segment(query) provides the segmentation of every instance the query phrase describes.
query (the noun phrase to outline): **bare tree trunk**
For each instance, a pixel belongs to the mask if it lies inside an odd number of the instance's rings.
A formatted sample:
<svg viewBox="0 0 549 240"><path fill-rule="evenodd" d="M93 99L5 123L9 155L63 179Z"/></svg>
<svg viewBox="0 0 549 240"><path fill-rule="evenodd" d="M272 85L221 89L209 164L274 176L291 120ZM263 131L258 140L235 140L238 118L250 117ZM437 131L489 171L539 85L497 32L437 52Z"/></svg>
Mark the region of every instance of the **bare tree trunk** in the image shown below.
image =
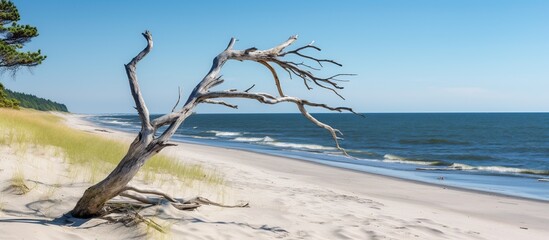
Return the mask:
<svg viewBox="0 0 549 240"><path fill-rule="evenodd" d="M107 201L117 196L122 192L137 173L146 160L152 156L152 152L146 150L142 143L134 141L127 154L116 167L105 179L89 188L85 192L74 208L71 212L73 216L81 218L86 218L99 216L108 213L104 211L104 206Z"/></svg>
<svg viewBox="0 0 549 240"><path fill-rule="evenodd" d="M310 70L319 70L306 64L283 60L283 56L292 55L313 61L322 67L322 62L342 66L334 60L320 59L301 53L306 49L321 50L311 44L289 51L283 51L296 40L298 36L293 36L279 45L267 50L258 50L254 48L249 48L245 50L233 50L236 39L232 38L227 48L216 57L209 72L195 88L181 109L164 115L151 121L148 109L142 96L137 79L136 70L136 64L149 53L153 46L152 35L147 30L143 35L147 41L147 46L125 66L131 91L141 122L141 129L138 135L129 148L128 152L113 171L103 180L87 189L70 214L75 217L86 218L104 215L109 213L109 209L105 207L108 201L118 195L148 204L156 204L145 198L131 194L131 190L139 193L151 194L163 197L175 207L182 210L194 209L202 204L214 205L226 207L241 207L246 205L229 206L215 203L203 198L196 198L183 202L174 199L166 194L153 190L141 190L127 185L148 159L168 146L175 145L168 142L177 129L192 112L195 107L201 103L220 104L234 109L238 106L214 99L221 98L242 98L253 99L266 104L275 104L283 102L290 102L295 104L303 115L314 124L329 131L335 141L336 147L346 154L344 150L339 146L337 134L342 134L338 130L319 121L308 113L304 106L319 107L338 112L345 111L354 112L351 108L341 107L331 107L324 104L316 103L294 97L284 96L277 72L269 63L275 64L287 72L302 79L307 88L311 89L308 82L330 90L340 96L336 89L342 89L336 82L338 77L352 74L339 74L325 78L316 77ZM257 62L268 68L273 76L280 97L275 97L266 93L249 93L253 86L244 91L238 91L233 89L224 91L210 91L210 89L221 84L224 80L220 76L220 72L226 60L253 61ZM161 126L169 126L158 136L154 135Z"/></svg>

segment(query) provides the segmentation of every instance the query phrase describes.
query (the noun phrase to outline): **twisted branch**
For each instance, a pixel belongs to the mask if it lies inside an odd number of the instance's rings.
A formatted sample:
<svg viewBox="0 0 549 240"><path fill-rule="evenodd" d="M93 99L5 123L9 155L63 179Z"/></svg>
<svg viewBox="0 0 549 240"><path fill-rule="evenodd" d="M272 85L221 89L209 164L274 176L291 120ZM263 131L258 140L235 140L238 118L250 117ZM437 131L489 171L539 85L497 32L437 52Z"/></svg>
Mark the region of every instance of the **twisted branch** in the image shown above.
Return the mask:
<svg viewBox="0 0 549 240"><path fill-rule="evenodd" d="M128 191L133 191L138 193L155 195L160 196L170 202L171 205L180 210L193 210L203 205L210 205L227 208L249 207L249 203L245 203L233 205L227 205L219 203L214 202L208 199L201 197L196 197L186 200L178 200L172 197L165 193L159 191L153 190L140 189L132 186L126 186L123 190L119 195L120 196L128 198L137 201L141 203L153 205L158 205L162 202L158 199L151 199L144 196L129 193Z"/></svg>
<svg viewBox="0 0 549 240"><path fill-rule="evenodd" d="M149 112L141 93L137 78L136 72L136 67L137 63L145 57L151 50L153 46L152 34L148 31L146 31L142 34L147 41L147 46L127 64L125 66L126 71L128 78L132 96L136 105L137 110L142 123L142 130L152 130L150 123L150 117Z"/></svg>
<svg viewBox="0 0 549 240"><path fill-rule="evenodd" d="M122 190L125 191L132 191L145 194L152 194L161 196L171 202L179 202L170 196L162 192L154 190L147 190L141 189L131 186L127 186Z"/></svg>

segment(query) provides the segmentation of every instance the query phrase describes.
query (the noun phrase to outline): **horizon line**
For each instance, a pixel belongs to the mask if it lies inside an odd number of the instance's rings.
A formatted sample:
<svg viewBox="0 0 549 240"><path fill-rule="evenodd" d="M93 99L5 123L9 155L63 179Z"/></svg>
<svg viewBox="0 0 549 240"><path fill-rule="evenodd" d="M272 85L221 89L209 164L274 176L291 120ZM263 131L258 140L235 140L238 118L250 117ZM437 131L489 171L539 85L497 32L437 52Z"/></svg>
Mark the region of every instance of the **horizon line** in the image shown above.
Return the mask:
<svg viewBox="0 0 549 240"><path fill-rule="evenodd" d="M450 114L479 114L477 113L492 114L521 113L523 114L534 113L549 113L549 111L419 111L415 112L409 111L404 111L400 112L394 111L396 112L356 112L359 114ZM212 114L225 114L229 115L244 114L297 114L302 115L298 112L240 112L236 113L224 112L207 112L205 113L192 113L195 114L205 115ZM115 112L109 113L84 113L68 112L72 114L93 115L106 115L110 114L129 115L137 115L137 112L133 113L124 113L120 112L116 113ZM311 114L354 114L349 112L311 112ZM150 113L150 115L163 115L167 113Z"/></svg>

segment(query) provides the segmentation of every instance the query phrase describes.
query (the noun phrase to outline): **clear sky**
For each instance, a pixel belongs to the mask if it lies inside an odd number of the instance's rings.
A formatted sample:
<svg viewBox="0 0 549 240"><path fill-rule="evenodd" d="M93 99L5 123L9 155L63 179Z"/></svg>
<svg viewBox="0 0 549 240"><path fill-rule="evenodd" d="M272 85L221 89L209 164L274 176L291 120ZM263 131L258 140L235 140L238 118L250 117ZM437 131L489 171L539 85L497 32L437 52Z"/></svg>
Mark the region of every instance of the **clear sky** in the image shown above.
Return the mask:
<svg viewBox="0 0 549 240"><path fill-rule="evenodd" d="M133 104L123 66L146 45L140 33L147 29L153 33L155 48L138 66L139 80L150 111L154 113L163 113L171 109L177 97L177 86L183 87L183 100L210 68L212 59L223 50L231 37L239 38L235 48L269 48L295 34L299 34L298 46L313 41L324 50L318 56L335 59L343 64L343 68L329 68L319 73L328 75L335 72L355 73L342 92L346 101L323 89L306 90L300 81L290 80L283 73L283 82L288 94L336 105L350 106L362 112L549 111L549 0L431 0L293 1L289 0L263 1L128 1L14 0L22 18L21 23L37 26L41 35L27 45L26 50L41 49L48 57L43 64L30 71L22 70L14 80L2 75L2 81L8 88L52 99L66 104L73 113L134 113ZM229 62L222 73L227 82L218 89L238 88L245 89L255 83L257 91L276 92L268 71L257 63ZM293 105L263 106L250 100L231 102L239 104L238 110L215 106L200 106L197 112L298 112Z"/></svg>

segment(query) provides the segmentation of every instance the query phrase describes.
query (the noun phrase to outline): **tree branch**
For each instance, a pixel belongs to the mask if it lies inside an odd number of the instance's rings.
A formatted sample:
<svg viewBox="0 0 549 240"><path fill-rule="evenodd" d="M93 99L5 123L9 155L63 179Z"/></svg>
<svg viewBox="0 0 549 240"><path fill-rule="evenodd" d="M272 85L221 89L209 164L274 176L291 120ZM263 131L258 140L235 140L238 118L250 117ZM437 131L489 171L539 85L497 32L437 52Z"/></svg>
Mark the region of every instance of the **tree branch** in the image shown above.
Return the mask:
<svg viewBox="0 0 549 240"><path fill-rule="evenodd" d="M143 203L148 204L157 205L158 203L157 201L153 201L149 199L146 197L140 196L133 194L123 192L118 195L120 196L132 199Z"/></svg>
<svg viewBox="0 0 549 240"><path fill-rule="evenodd" d="M170 202L171 205L180 210L192 210L197 208L203 205L209 205L227 208L240 208L249 207L249 203L245 203L233 205L227 205L215 202L203 197L196 197L186 200L177 200L162 192L154 190L144 190L133 187L127 186L123 192L118 195L124 197L146 204L157 205L161 203L161 201L157 200L156 201L140 195L135 194L131 194L124 191L134 191L139 193L148 194L158 195L163 197Z"/></svg>
<svg viewBox="0 0 549 240"><path fill-rule="evenodd" d="M174 121L179 115L179 113L177 112L173 112L164 115L153 120L152 120L151 124L153 127L153 128L157 129L161 127Z"/></svg>
<svg viewBox="0 0 549 240"><path fill-rule="evenodd" d="M142 123L142 129L147 130L152 130L152 126L150 124L150 117L149 112L146 106L145 102L141 93L137 78L136 71L135 73L137 63L147 55L151 50L153 46L152 34L148 31L146 31L142 34L147 41L147 46L125 66L126 71L128 78L132 96L136 105L137 110Z"/></svg>
<svg viewBox="0 0 549 240"><path fill-rule="evenodd" d="M145 194L149 194L158 195L163 197L169 201L172 202L179 202L170 196L164 193L159 191L153 190L140 189L132 186L127 186L121 191L132 191Z"/></svg>
<svg viewBox="0 0 549 240"><path fill-rule="evenodd" d="M297 104L298 108L302 114L303 115L309 120L316 125L329 131L336 145L336 148L341 151L344 155L349 156L347 152L342 148L340 147L338 139L337 134L344 135L337 129L335 129L329 125L321 122L315 118L305 109L304 104Z"/></svg>
<svg viewBox="0 0 549 240"><path fill-rule="evenodd" d="M202 101L206 99L225 98L239 98L254 99L262 103L271 104L277 104L283 102L290 102L315 107L319 107L327 109L333 111L342 112L347 111L360 116L364 115L355 112L352 108L346 107L332 107L326 104L318 103L311 102L307 100L289 96L281 97L277 98L269 94L265 93L256 93L233 91L216 91L212 92L208 92L197 97Z"/></svg>
<svg viewBox="0 0 549 240"><path fill-rule="evenodd" d="M237 39L233 37L233 39L232 37L228 45L225 50L225 51L230 50L232 49L234 45L237 40Z"/></svg>
<svg viewBox="0 0 549 240"><path fill-rule="evenodd" d="M325 59L320 59L301 53L300 51L305 49L310 48L314 49L318 51L321 51L321 49L311 44L301 47L297 48L297 49L280 54L281 58L282 57L288 54L294 54L304 58L312 60L318 63L320 67L323 67L322 62L330 63L341 67L343 65L333 60Z"/></svg>
<svg viewBox="0 0 549 240"><path fill-rule="evenodd" d="M177 107L180 101L181 95L181 89L182 88L178 87L178 98L174 106L175 107L173 107L171 112L174 112L176 107Z"/></svg>
<svg viewBox="0 0 549 240"><path fill-rule="evenodd" d="M306 110L304 106L321 107L333 111L341 112L346 111L350 112L357 115L364 116L357 113L351 108L345 107L332 107L325 104L311 102L307 100L286 96L277 98L269 94L265 93L251 93L247 92L225 91L218 91L216 92L209 92L198 97L200 102L211 101L210 99L221 98L241 98L254 99L262 103L269 104L277 104L283 102L290 102L296 104L301 113L310 121L316 125L329 131L336 145L336 148L341 151L347 156L348 156L347 152L342 148L340 147L337 134L343 135L339 130L334 128L327 124L323 123L315 118Z"/></svg>
<svg viewBox="0 0 549 240"><path fill-rule="evenodd" d="M291 78L292 74L302 79L305 86L309 89L311 89L307 82L310 81L319 87L327 89L331 91L344 100L344 97L336 90L344 89L336 83L343 80L335 78L341 76L351 76L354 74L339 74L328 77L318 77L308 70L319 70L303 62L297 62L281 60L288 55L295 55L302 58L316 62L323 68L323 63L329 63L337 66L341 66L343 65L333 60L318 58L302 53L302 50L309 49L320 51L321 49L311 44L306 45L290 51L281 52L286 48L292 44L297 39L297 35L291 37L286 41L279 45L267 50L258 50L255 48L251 48L244 50L232 50L232 45L230 44L231 48L228 48L215 59L221 59L220 56L229 59L237 60L241 61L246 60L254 61L260 63L266 67L271 71L280 95L284 97L280 84L280 80L278 79L278 75L274 69L269 63L272 63L277 65L287 72L288 72Z"/></svg>
<svg viewBox="0 0 549 240"><path fill-rule="evenodd" d="M281 86L280 81L276 72L274 68L267 63L267 62L260 60L261 61L257 61L266 67L271 71L271 75L272 74L275 81L276 86L280 96L283 97L285 96L282 90ZM244 91L247 92L249 91Z"/></svg>
<svg viewBox="0 0 549 240"><path fill-rule="evenodd" d="M253 85L244 91L244 92L248 92L255 87L255 84L253 84Z"/></svg>
<svg viewBox="0 0 549 240"><path fill-rule="evenodd" d="M215 104L223 105L231 108L237 109L239 107L236 105L230 104L223 101L219 101L208 99L201 101L202 103Z"/></svg>

